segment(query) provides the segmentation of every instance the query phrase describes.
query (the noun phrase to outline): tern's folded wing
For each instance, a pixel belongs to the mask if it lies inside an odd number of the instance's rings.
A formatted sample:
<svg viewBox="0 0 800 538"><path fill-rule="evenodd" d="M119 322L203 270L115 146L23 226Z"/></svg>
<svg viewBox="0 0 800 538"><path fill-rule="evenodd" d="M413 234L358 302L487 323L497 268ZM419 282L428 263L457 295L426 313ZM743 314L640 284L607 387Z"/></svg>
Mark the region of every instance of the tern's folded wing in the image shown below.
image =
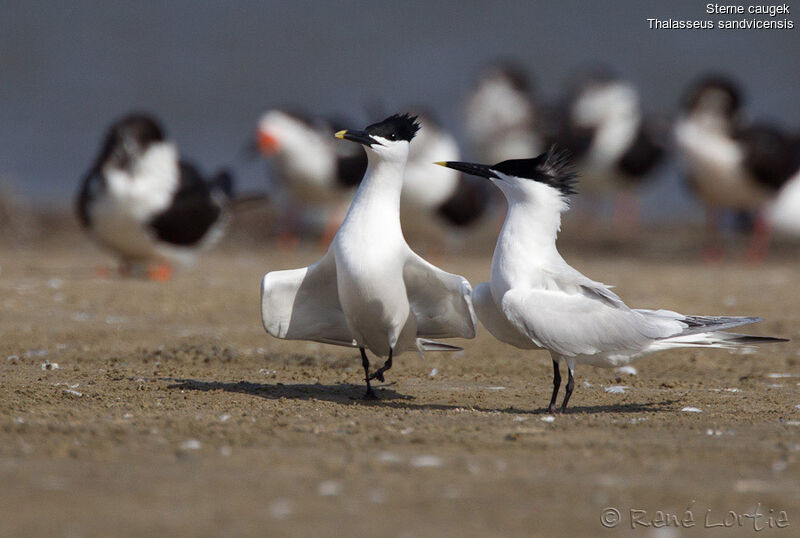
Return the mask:
<svg viewBox="0 0 800 538"><path fill-rule="evenodd" d="M418 327L417 336L425 338L442 338L453 337L474 338L477 323L471 300L471 287L465 278L444 271L427 262L409 249L409 255L403 271L403 276L411 308L417 320Z"/></svg>
<svg viewBox="0 0 800 538"><path fill-rule="evenodd" d="M483 281L475 287L472 295L472 299L475 311L479 320L494 337L501 341L522 349L534 349L538 347L525 332L522 332L508 320L496 304L492 296L489 283Z"/></svg>
<svg viewBox="0 0 800 538"><path fill-rule="evenodd" d="M501 310L512 324L527 335L537 344L564 356L587 355L618 352L625 353L637 352L645 348L652 340L665 337L680 331L680 325L673 319L651 317L625 307L616 307L609 303L578 292L569 294L561 290L522 289L508 291L502 299Z"/></svg>
<svg viewBox="0 0 800 538"><path fill-rule="evenodd" d="M263 326L267 332L273 336L284 339L309 340L346 346L355 346L355 342L349 329L338 298L336 268L334 256L329 252L317 263L305 268L271 272L266 274L262 282L262 300L261 305Z"/></svg>

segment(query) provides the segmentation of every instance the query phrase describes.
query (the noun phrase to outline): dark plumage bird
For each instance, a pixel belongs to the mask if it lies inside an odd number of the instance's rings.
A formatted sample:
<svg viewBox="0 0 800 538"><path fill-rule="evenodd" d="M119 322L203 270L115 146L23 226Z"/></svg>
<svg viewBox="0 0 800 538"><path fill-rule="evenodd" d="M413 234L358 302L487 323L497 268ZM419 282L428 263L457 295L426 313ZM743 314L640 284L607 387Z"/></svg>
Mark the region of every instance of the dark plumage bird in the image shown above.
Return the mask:
<svg viewBox="0 0 800 538"><path fill-rule="evenodd" d="M633 85L607 71L595 71L576 78L572 85L564 112L559 145L569 151L581 174L583 189L591 188L587 183L596 182L599 189L616 191L620 188L640 183L659 164L664 152L663 146L658 143L652 123L646 119L641 109L639 94Z"/></svg>
<svg viewBox="0 0 800 538"><path fill-rule="evenodd" d="M223 170L209 180L205 179L194 165L180 159L176 146L166 138L164 130L155 118L139 113L125 116L110 126L98 156L83 180L77 198L77 212L80 223L94 241L117 256L121 262L121 272L125 274L145 272L154 279L165 279L170 276L172 262L190 263L199 249L210 245L220 238L228 219L227 211L233 187L231 175Z"/></svg>
<svg viewBox="0 0 800 538"><path fill-rule="evenodd" d="M344 215L344 207L361 181L367 166L366 156L359 149L335 143L333 135L341 126L336 122L282 109L270 109L260 117L256 136L259 150L273 165L277 187L287 195L289 206L284 217L284 239L289 239L293 242L301 228L300 223L304 211L313 209L312 217L322 214L325 218L324 242L329 242Z"/></svg>
<svg viewBox="0 0 800 538"><path fill-rule="evenodd" d="M638 202L633 196L633 190L652 176L664 157L664 148L658 137L656 124L642 112L638 91L632 84L606 70L586 71L575 77L567 94L566 102L562 104L556 142L559 147L567 149L572 156L582 180L581 189L584 194L605 195L615 195L615 219L625 215L626 220L638 219ZM623 211L620 205L626 206Z"/></svg>
<svg viewBox="0 0 800 538"><path fill-rule="evenodd" d="M456 160L461 158L460 148L454 136L435 120L431 114L416 111L420 129L411 143L404 177L401 204L403 223L407 230L425 230L429 236L438 232L446 233L469 227L480 221L486 213L492 199L492 192L481 182L452 170L433 165L434 161L442 159Z"/></svg>
<svg viewBox="0 0 800 538"><path fill-rule="evenodd" d="M719 256L719 219L721 211L730 210L755 214L755 222L749 257L757 259L764 257L772 226L795 234L800 231L800 137L771 124L747 122L742 115L742 94L737 84L727 77L714 75L701 78L690 87L683 98L681 115L676 123L674 133L676 144L685 166L689 183L706 208L708 233L709 255Z"/></svg>
<svg viewBox="0 0 800 538"><path fill-rule="evenodd" d="M495 162L507 159L524 157L541 152L545 143L545 136L542 131L543 125L542 111L537 103L532 86L525 72L521 67L508 62L496 62L489 65L479 73L468 94L465 106L465 127L475 153L482 161Z"/></svg>

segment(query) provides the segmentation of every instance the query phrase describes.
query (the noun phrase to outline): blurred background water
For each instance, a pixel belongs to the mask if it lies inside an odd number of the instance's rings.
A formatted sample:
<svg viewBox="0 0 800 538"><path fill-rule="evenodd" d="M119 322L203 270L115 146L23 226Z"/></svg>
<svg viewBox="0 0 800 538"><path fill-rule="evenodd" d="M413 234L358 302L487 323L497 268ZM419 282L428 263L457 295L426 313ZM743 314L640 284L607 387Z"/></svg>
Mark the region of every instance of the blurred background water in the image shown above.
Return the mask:
<svg viewBox="0 0 800 538"><path fill-rule="evenodd" d="M74 0L70 2L7 1L0 4L0 186L43 206L69 205L80 179L93 160L108 123L130 110L146 110L159 115L184 154L207 170L236 161L244 145L252 139L258 117L269 106L295 105L316 113L348 115L358 128L376 119L370 110L398 111L410 104L427 104L463 142L462 101L476 72L492 60L507 58L525 66L543 98L557 99L570 72L595 61L608 65L638 86L647 112L673 115L685 86L698 75L710 71L730 74L744 85L750 113L793 129L800 125L800 72L797 67L800 36L795 30L649 30L646 18L717 19L737 17L705 15L705 3L695 1L619 0L612 2L456 2L256 1L216 2L172 1L164 3ZM655 219L696 212L697 207L682 187L674 166L669 166L660 181L649 186L644 198L645 215ZM241 188L264 189L266 176L262 164L235 165Z"/></svg>

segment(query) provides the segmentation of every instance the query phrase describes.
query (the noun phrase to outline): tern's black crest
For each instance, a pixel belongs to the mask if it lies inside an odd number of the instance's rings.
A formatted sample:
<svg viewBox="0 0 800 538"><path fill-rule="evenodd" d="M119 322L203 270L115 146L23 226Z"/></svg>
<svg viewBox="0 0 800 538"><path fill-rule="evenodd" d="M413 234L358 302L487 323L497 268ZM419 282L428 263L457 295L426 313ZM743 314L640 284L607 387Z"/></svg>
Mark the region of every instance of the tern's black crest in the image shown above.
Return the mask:
<svg viewBox="0 0 800 538"><path fill-rule="evenodd" d="M577 182L577 175L573 168L568 155L566 151L556 151L555 147L535 158L506 160L489 168L507 175L534 180L548 185L560 191L562 195L576 194L575 186Z"/></svg>
<svg viewBox="0 0 800 538"><path fill-rule="evenodd" d="M391 116L380 122L369 126L364 130L371 136L378 136L392 141L399 140L411 141L420 127L419 123L416 116L412 116L406 113L401 115L397 114Z"/></svg>

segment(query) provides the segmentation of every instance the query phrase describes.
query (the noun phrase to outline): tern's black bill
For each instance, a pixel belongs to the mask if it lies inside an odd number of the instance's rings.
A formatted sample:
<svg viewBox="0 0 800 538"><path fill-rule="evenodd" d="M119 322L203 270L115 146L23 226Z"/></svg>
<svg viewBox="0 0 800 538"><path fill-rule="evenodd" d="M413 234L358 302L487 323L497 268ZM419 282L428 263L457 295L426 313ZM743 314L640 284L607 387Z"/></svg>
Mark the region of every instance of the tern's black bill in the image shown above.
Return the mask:
<svg viewBox="0 0 800 538"><path fill-rule="evenodd" d="M378 141L370 136L366 131L352 130L343 130L334 134L337 138L350 140L367 146L370 146L374 144L378 144Z"/></svg>
<svg viewBox="0 0 800 538"><path fill-rule="evenodd" d="M486 178L489 179L498 178L497 174L487 165L472 163L447 161L449 162L437 162L436 164L443 166L468 174Z"/></svg>

